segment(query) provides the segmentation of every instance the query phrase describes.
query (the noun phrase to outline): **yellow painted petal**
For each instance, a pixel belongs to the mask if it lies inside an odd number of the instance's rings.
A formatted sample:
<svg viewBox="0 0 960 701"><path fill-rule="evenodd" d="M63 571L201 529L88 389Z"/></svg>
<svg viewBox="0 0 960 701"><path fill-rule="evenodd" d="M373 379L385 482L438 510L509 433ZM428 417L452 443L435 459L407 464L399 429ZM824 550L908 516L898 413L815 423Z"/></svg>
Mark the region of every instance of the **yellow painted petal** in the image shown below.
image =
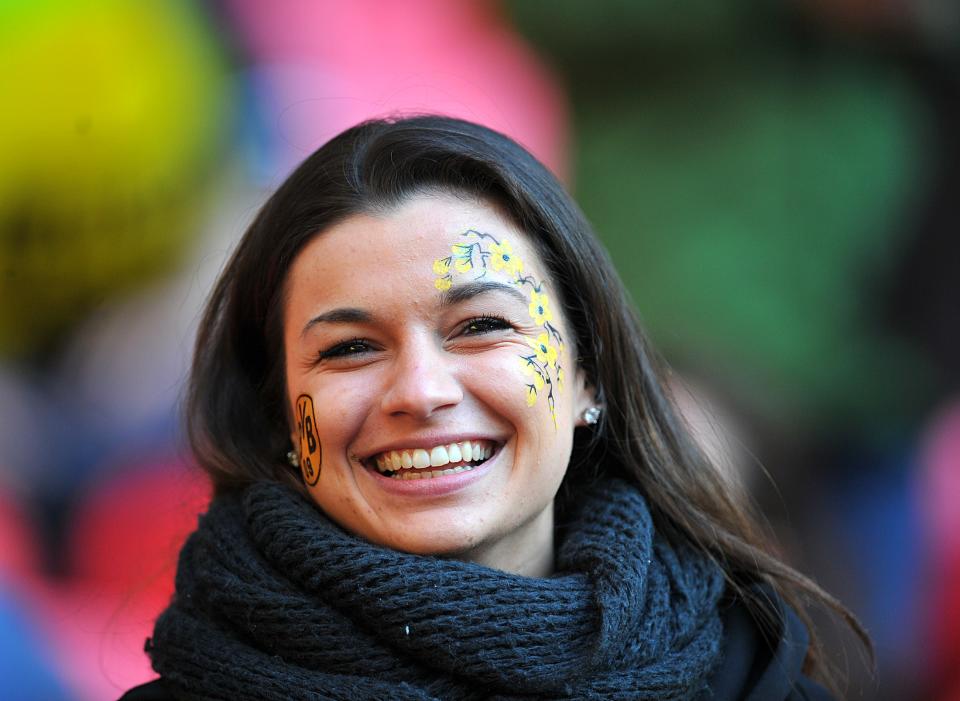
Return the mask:
<svg viewBox="0 0 960 701"><path fill-rule="evenodd" d="M551 366L556 367L556 362L558 355L556 348L552 346L548 345L546 353L547 361Z"/></svg>
<svg viewBox="0 0 960 701"><path fill-rule="evenodd" d="M450 278L446 277L436 278L434 283L436 288L441 291L448 290L451 286L452 282Z"/></svg>
<svg viewBox="0 0 960 701"><path fill-rule="evenodd" d="M442 276L446 275L449 271L449 259L436 259L433 264L433 271L435 275Z"/></svg>
<svg viewBox="0 0 960 701"><path fill-rule="evenodd" d="M542 334L536 339L526 338L527 342L535 352L537 361L544 365L547 361L546 338L546 334Z"/></svg>
<svg viewBox="0 0 960 701"><path fill-rule="evenodd" d="M537 399L537 392L534 386L527 385L527 395L526 397L528 406L532 406L536 403Z"/></svg>

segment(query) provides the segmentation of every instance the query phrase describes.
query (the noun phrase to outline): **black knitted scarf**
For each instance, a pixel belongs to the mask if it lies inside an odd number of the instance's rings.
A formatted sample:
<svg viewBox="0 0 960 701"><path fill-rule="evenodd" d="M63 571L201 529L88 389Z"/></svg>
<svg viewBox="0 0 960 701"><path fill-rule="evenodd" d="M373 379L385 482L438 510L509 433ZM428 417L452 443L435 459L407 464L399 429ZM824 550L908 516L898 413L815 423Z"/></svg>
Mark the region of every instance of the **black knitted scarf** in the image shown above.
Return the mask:
<svg viewBox="0 0 960 701"><path fill-rule="evenodd" d="M160 617L147 648L155 668L178 699L344 699L686 699L698 697L719 658L722 628L718 607L724 584L720 570L690 550L672 547L655 533L647 505L636 489L621 481L610 481L591 490L557 548L555 576L539 579L505 573L471 563L406 554L375 546L340 529L294 490L275 484L259 484L215 500L181 553L173 603Z"/></svg>

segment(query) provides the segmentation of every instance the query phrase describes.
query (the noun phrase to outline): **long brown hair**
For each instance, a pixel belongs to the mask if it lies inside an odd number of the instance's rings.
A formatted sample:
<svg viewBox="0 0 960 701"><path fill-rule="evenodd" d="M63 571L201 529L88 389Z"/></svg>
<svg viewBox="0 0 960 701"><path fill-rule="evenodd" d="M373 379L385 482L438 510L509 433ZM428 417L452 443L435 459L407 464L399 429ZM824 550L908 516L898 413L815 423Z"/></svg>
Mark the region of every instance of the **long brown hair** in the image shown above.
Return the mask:
<svg viewBox="0 0 960 701"><path fill-rule="evenodd" d="M637 484L649 501L658 527L667 537L689 543L715 560L726 573L731 593L742 597L756 616L767 619L775 615L750 585L764 582L795 608L811 631L805 671L831 685L821 647L802 603L813 601L840 615L870 648L869 639L850 612L817 585L779 559L753 514L705 455L677 411L666 387L665 367L649 345L615 269L577 205L545 167L512 140L487 128L451 118L427 116L406 119L369 121L345 131L308 157L270 198L244 236L213 291L199 330L188 396L187 426L193 452L219 492L264 479L301 484L284 457L290 446L283 368L282 299L287 271L304 244L333 224L355 213L383 211L422 191L440 190L483 198L504 208L536 246L547 267L573 334L574 354L604 409L600 423L588 430L577 429L572 457L558 500L559 512L579 493L582 482L613 474Z"/></svg>

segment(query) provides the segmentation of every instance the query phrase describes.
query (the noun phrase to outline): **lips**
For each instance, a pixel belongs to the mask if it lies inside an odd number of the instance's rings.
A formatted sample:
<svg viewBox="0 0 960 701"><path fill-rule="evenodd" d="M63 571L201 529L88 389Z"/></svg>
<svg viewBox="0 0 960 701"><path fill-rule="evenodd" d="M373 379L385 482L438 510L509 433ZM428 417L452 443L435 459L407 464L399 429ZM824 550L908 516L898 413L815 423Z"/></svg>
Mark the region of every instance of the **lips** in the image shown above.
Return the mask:
<svg viewBox="0 0 960 701"><path fill-rule="evenodd" d="M424 479L472 470L492 456L496 449L496 443L488 440L469 440L438 445L428 448L414 448L386 451L371 457L368 461L369 465L385 476L401 479Z"/></svg>

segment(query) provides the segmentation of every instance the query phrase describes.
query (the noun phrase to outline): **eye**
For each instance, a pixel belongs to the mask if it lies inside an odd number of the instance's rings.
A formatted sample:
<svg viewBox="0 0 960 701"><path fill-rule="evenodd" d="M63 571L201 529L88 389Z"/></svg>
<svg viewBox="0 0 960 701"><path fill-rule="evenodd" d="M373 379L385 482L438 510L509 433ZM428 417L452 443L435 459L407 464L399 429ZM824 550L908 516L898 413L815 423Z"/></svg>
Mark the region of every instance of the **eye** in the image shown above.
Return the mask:
<svg viewBox="0 0 960 701"><path fill-rule="evenodd" d="M351 340L338 343L331 347L319 353L319 359L323 360L354 356L359 355L372 350L371 345L365 340L360 338L356 338Z"/></svg>
<svg viewBox="0 0 960 701"><path fill-rule="evenodd" d="M463 335L478 335L500 330L512 329L512 324L502 317L488 315L470 319L463 326Z"/></svg>

